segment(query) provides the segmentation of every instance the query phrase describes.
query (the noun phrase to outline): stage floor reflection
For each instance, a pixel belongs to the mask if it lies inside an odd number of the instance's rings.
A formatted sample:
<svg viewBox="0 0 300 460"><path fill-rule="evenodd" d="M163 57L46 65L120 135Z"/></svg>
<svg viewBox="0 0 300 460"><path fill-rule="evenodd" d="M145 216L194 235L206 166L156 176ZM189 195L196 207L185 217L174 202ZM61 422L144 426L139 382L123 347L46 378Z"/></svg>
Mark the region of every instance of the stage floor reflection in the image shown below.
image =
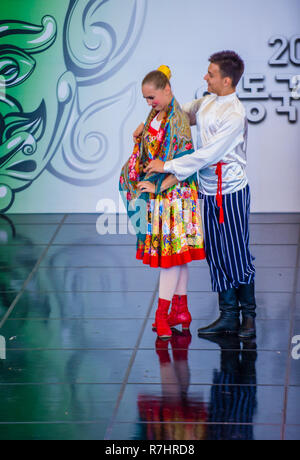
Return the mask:
<svg viewBox="0 0 300 460"><path fill-rule="evenodd" d="M299 256L300 214L252 214L251 219L251 246L257 269L257 339L240 341L237 337L198 338L196 330L218 316L217 296L211 292L208 268L205 260L190 264L189 302L193 320L189 332L174 328L171 340L161 341L151 329L158 296L158 270L144 266L135 259L135 237L127 231L123 216L111 221L115 226L110 234L100 235L97 231L97 214L55 214L26 215L0 215L0 387L1 393L0 440L38 439L63 440L89 439L126 440L300 440L300 358L297 336L300 344L300 279Z"/></svg>

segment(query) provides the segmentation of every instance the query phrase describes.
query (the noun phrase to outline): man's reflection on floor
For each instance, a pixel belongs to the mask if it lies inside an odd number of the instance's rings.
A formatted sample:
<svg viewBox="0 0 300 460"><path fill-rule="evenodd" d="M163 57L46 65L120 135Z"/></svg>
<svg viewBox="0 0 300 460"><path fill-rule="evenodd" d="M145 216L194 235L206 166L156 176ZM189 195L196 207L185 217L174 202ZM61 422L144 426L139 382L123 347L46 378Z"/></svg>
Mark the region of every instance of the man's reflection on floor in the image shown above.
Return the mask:
<svg viewBox="0 0 300 460"><path fill-rule="evenodd" d="M256 345L255 340L241 341L236 337L217 337L211 340L218 344L221 350L220 366L220 370L215 370L211 390L209 417L208 421L212 423L208 427L208 434L207 439L214 440L231 440L235 439L246 440L253 440L253 416L257 404L256 399L256 372L255 363L257 358Z"/></svg>
<svg viewBox="0 0 300 460"><path fill-rule="evenodd" d="M229 440L234 439L249 440L253 439L253 416L256 405L256 375L255 364L257 356L255 341L243 341L241 346L240 338L223 336L207 339L220 345L220 370L215 369L210 394L210 403L205 403L201 394L197 397L189 395L190 377L190 369L188 363L188 351L191 340L191 335L189 331L180 331L173 329L173 337L168 341L157 339L156 344L156 352L159 360L161 377L161 396L139 395L138 400L138 407L143 429L140 439L157 440ZM169 343L171 344L173 360L170 358Z"/></svg>

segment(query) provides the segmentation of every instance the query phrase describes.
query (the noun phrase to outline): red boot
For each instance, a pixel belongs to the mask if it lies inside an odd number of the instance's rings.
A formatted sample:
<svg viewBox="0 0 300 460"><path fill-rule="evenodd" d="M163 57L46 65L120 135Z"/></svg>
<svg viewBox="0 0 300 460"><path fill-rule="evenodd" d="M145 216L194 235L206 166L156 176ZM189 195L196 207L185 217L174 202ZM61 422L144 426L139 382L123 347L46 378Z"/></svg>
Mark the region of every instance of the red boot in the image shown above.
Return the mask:
<svg viewBox="0 0 300 460"><path fill-rule="evenodd" d="M169 316L168 317L168 323L170 327L174 327L177 325L182 324L182 329L189 329L190 324L192 320L192 318L187 305L187 295L174 295L172 302L172 308Z"/></svg>
<svg viewBox="0 0 300 460"><path fill-rule="evenodd" d="M180 296L174 295L172 301L171 314L175 308L175 305L177 309L178 297ZM154 329L155 331L157 327L156 324L156 319L152 324L153 331ZM170 314L168 317L168 323L169 321Z"/></svg>
<svg viewBox="0 0 300 460"><path fill-rule="evenodd" d="M155 319L155 323L154 323L156 328L158 337L163 338L168 338L172 337L172 332L168 324L168 313L169 307L171 302L169 300L161 299L159 297L158 303L158 307L156 313Z"/></svg>

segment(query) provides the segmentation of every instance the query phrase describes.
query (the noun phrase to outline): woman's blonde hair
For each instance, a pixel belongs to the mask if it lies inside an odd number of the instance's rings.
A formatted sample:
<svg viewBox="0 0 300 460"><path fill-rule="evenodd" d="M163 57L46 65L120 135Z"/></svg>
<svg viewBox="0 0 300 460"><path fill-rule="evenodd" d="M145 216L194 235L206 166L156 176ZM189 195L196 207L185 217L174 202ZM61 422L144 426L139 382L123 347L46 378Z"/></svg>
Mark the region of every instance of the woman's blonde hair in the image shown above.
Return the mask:
<svg viewBox="0 0 300 460"><path fill-rule="evenodd" d="M164 89L168 83L171 87L170 81L171 75L171 71L169 67L165 65L161 65L157 70L152 71L145 76L142 82L142 86L146 84L154 84L157 90L158 89Z"/></svg>

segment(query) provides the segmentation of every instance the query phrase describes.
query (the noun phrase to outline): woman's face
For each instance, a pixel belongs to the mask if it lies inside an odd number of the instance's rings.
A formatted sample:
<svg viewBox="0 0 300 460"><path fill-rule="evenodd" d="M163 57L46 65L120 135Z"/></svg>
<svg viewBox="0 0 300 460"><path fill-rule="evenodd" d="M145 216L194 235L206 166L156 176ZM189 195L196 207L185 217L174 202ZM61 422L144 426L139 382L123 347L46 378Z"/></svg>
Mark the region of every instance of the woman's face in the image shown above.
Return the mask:
<svg viewBox="0 0 300 460"><path fill-rule="evenodd" d="M170 103L172 99L172 94L170 86L169 87L168 83L164 89L157 89L154 84L147 84L142 85L142 90L143 96L146 100L149 106L150 106L158 111L164 110Z"/></svg>

